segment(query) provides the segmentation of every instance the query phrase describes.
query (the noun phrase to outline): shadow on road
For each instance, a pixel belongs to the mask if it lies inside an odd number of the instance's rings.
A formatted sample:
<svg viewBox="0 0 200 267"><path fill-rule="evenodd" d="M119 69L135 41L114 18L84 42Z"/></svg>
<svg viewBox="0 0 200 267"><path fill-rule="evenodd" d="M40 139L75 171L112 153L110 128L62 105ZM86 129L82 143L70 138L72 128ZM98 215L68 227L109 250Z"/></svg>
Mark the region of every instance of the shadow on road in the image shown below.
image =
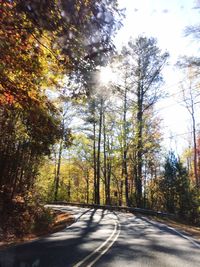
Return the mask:
<svg viewBox="0 0 200 267"><path fill-rule="evenodd" d="M142 217L129 217L120 220L121 228L121 233L118 239L113 246L111 250L105 255L100 260L95 266L117 266L115 267L128 266L140 267L151 266L168 267L175 266L173 267L199 266L199 250L194 248L194 246L180 237L179 235L176 240L177 234L163 225L155 224Z"/></svg>
<svg viewBox="0 0 200 267"><path fill-rule="evenodd" d="M103 224L102 220L104 219L105 215L105 210L90 209L85 211L79 216L74 224L62 231L51 235L49 237L45 238L25 244L20 245L0 251L0 267L65 267L69 267L73 266L75 262L87 256L93 249L93 245L97 246L103 242L107 238L104 236L94 234L101 228ZM112 229L111 225L106 227Z"/></svg>

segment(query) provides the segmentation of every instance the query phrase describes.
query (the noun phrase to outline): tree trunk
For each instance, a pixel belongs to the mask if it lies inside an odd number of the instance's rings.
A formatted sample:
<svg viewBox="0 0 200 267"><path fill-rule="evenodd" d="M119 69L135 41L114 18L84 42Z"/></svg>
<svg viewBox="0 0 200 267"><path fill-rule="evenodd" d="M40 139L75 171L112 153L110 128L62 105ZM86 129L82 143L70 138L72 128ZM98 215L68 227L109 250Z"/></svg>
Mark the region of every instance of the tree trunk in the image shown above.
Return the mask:
<svg viewBox="0 0 200 267"><path fill-rule="evenodd" d="M58 156L57 170L55 180L55 190L54 195L54 199L56 202L58 197L58 193L60 178L60 170L61 162L62 154L63 144L63 140L61 140L60 143L59 151Z"/></svg>
<svg viewBox="0 0 200 267"><path fill-rule="evenodd" d="M142 207L142 162L142 155L143 145L142 141L143 123L143 110L142 112L143 106L143 89L141 83L142 82L139 82L137 92L137 124L136 143L136 164L137 162L136 171L135 183L136 191L136 203L137 207Z"/></svg>
<svg viewBox="0 0 200 267"><path fill-rule="evenodd" d="M111 165L108 158L107 159L106 144L106 131L105 118L105 114L103 111L103 128L104 144L103 146L104 150L104 176L105 192L105 203L106 205L110 205L110 185L111 169ZM109 143L107 146L107 149L109 149Z"/></svg>
<svg viewBox="0 0 200 267"><path fill-rule="evenodd" d="M89 202L89 172L87 169L86 178L86 201L88 205Z"/></svg>
<svg viewBox="0 0 200 267"><path fill-rule="evenodd" d="M99 127L98 142L97 159L97 174L96 191L96 202L94 203L99 204L100 204L100 175L101 177L100 172L100 159L101 145L101 141L102 127L103 111L103 99L101 99L100 110L99 123Z"/></svg>
<svg viewBox="0 0 200 267"><path fill-rule="evenodd" d="M110 188L111 174L112 171L111 162L108 162L107 167L108 168L107 175L107 200L106 204L109 205L111 204L110 195Z"/></svg>
<svg viewBox="0 0 200 267"><path fill-rule="evenodd" d="M123 190L123 180L121 180L120 183L120 185L119 189L120 187L119 192L119 206L122 206Z"/></svg>
<svg viewBox="0 0 200 267"><path fill-rule="evenodd" d="M122 173L123 178L124 176L125 187L125 191L126 205L129 206L130 206L129 195L129 189L128 178L127 161L127 89L125 85L124 98L123 116L123 156Z"/></svg>
<svg viewBox="0 0 200 267"><path fill-rule="evenodd" d="M97 188L97 169L96 154L96 123L94 120L93 127L93 139L94 137L93 144L93 165L94 181L93 196L93 201L96 205Z"/></svg>
<svg viewBox="0 0 200 267"><path fill-rule="evenodd" d="M185 94L184 88L183 91L183 95L186 106L187 109L191 116L192 120L192 125L193 143L193 152L194 170L194 175L195 181L197 188L200 186L200 183L198 175L198 163L197 150L196 133L196 125L195 114L195 110L194 105L195 105L194 101L194 97L192 89L192 84L190 79L189 92L189 100L188 98Z"/></svg>
<svg viewBox="0 0 200 267"><path fill-rule="evenodd" d="M197 153L197 149L196 136L196 126L194 112L194 108L192 104L192 115L193 131L193 137L194 153L194 173L196 185L198 187L200 186L199 182L198 171Z"/></svg>

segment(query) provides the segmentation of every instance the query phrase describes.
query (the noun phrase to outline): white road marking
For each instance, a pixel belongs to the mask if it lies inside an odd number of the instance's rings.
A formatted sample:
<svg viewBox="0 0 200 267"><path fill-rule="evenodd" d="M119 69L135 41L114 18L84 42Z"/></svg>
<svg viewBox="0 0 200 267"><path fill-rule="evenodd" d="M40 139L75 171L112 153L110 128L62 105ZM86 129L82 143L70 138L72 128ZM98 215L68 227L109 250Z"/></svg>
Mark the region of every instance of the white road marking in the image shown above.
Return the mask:
<svg viewBox="0 0 200 267"><path fill-rule="evenodd" d="M177 233L177 234L191 242L192 244L199 248L200 248L200 244L199 244L196 242L191 238L181 233L172 227L166 226L167 228Z"/></svg>
<svg viewBox="0 0 200 267"><path fill-rule="evenodd" d="M105 240L103 244L102 244L92 252L81 261L77 263L77 264L73 266L75 267L79 267L81 266L94 255L105 246L107 245L107 244L113 237L117 231L117 225L118 225L115 221L115 226L113 231L111 235ZM101 252L100 255L97 256L90 265L87 266L92 266L101 256L107 252L110 247L111 247L118 237L120 232L120 228L117 234L109 246L104 249L105 250Z"/></svg>
<svg viewBox="0 0 200 267"><path fill-rule="evenodd" d="M170 230L175 232L176 233L180 236L184 238L185 239L186 239L198 248L200 248L200 243L199 245L196 241L189 237L183 234L174 228L166 225L167 224L159 223L159 225L161 225L169 229ZM145 218L146 220L154 224L158 224L157 222L152 220L147 220L149 219Z"/></svg>

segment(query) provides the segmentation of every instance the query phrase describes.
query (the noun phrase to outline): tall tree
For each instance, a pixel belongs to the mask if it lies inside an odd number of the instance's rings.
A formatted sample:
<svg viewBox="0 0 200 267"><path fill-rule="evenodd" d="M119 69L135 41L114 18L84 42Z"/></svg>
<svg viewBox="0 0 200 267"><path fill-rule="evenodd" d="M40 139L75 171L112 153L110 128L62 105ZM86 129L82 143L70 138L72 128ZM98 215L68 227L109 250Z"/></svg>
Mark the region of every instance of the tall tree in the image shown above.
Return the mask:
<svg viewBox="0 0 200 267"><path fill-rule="evenodd" d="M200 95L199 91L196 87L198 83L198 79L195 79L195 75L192 71L192 67L190 67L189 70L189 75L188 80L184 85L182 84L183 99L185 106L189 113L191 117L192 125L193 146L193 155L194 177L196 185L198 188L200 185L200 178L198 174L198 164L197 137L196 120L195 107L199 102L198 98Z"/></svg>
<svg viewBox="0 0 200 267"><path fill-rule="evenodd" d="M144 116L147 111L152 108L162 95L162 93L159 88L162 81L161 71L168 57L168 53L162 53L158 47L155 38L138 37L135 42L130 40L128 50L129 48L130 60L131 64L130 67L132 71L132 91L135 96L134 102L134 106L136 111L135 122L136 123L135 130L135 144L136 152L135 156L136 162L134 170L134 174L136 194L136 203L139 208L143 205L142 200L142 177L144 146L144 140L143 142L144 134L143 132L144 128Z"/></svg>
<svg viewBox="0 0 200 267"><path fill-rule="evenodd" d="M73 139L72 130L71 132L70 124L72 121L73 112L72 111L72 105L68 103L66 104L64 104L62 108L62 114L61 132L60 139L59 139L57 144L54 145L55 157L55 175L54 182L55 186L54 191L54 200L57 201L58 199L58 193L60 181L60 174L62 159L62 157L64 149L65 149L72 145Z"/></svg>

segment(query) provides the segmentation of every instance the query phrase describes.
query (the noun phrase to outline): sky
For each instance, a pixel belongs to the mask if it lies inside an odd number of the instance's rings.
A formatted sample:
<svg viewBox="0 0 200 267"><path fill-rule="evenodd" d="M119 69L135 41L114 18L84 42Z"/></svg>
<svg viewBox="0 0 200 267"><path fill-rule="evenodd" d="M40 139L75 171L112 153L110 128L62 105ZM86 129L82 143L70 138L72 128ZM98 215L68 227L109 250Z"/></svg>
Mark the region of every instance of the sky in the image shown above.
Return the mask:
<svg viewBox="0 0 200 267"><path fill-rule="evenodd" d="M114 42L119 50L123 44L126 44L130 37L136 37L141 34L150 37L155 37L158 42L158 46L164 51L168 51L170 55L168 63L163 72L165 83L162 89L168 93L169 97L160 101L156 106L157 113L162 119L161 129L164 139L163 144L167 149L171 149L180 154L188 145L188 141L191 137L191 126L189 113L181 102L182 94L178 93L180 90L181 81L186 79L185 74L181 73L175 65L180 56L200 56L200 47L197 41L190 37L185 37L184 31L185 27L193 25L200 24L200 1L188 0L118 0L119 4L121 8L126 8L125 14L126 16L123 22L123 26L118 33Z"/></svg>

